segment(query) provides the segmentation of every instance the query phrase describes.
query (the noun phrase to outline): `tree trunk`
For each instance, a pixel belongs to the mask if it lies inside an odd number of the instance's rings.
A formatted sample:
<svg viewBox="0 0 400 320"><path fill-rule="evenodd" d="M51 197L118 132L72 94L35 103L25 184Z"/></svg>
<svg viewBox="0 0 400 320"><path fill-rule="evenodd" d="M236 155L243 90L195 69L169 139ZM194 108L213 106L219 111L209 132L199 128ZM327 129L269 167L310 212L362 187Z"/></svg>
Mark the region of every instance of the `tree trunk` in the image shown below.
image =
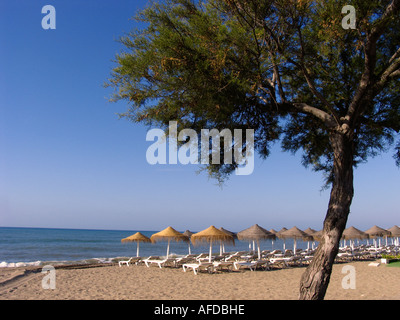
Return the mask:
<svg viewBox="0 0 400 320"><path fill-rule="evenodd" d="M300 286L300 299L305 300L322 300L325 295L329 282L332 270L333 263L338 251L340 239L345 228L353 196L353 166L354 150L353 135L351 132L343 133L333 132L330 136L330 141L334 152L333 175L333 181L328 210L324 221L322 238L312 261L302 276Z"/></svg>

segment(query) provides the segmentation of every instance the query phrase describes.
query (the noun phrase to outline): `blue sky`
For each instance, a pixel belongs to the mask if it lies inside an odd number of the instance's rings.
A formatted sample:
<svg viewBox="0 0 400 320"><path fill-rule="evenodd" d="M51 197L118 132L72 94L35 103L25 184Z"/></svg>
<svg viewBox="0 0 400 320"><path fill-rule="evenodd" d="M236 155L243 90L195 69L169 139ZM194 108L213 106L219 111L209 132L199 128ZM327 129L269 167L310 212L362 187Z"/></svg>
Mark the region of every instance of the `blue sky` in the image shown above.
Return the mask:
<svg viewBox="0 0 400 320"><path fill-rule="evenodd" d="M115 55L122 48L116 39L138 25L131 18L137 10L146 7L147 1L118 0L114 1L77 0L61 1L5 0L0 3L0 226L76 228L137 230L160 230L170 225L179 230L201 230L211 224L238 232L256 223L266 228L292 227L321 229L329 198L329 190L320 192L323 182L322 175L305 168L300 164L300 156L281 152L278 144L267 160L256 159L254 173L248 176L232 176L222 189L204 173L196 174L198 167L194 165L149 165L146 160L146 150L152 144L145 139L148 128L119 119L116 113L125 111L124 103L108 103L110 91L102 86L109 76ZM391 151L368 161L355 170L355 195L348 224L364 230L375 224L387 228L399 223L400 170L395 166ZM56 8L56 30L45 30L41 28L42 7L49 4Z"/></svg>

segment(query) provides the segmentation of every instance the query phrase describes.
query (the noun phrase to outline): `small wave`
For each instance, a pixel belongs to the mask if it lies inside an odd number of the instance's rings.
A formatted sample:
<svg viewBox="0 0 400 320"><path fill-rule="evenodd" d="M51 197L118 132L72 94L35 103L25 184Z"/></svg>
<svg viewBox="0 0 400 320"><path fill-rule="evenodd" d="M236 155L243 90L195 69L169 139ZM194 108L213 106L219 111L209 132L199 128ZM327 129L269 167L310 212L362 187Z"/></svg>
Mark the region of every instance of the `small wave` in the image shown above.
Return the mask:
<svg viewBox="0 0 400 320"><path fill-rule="evenodd" d="M43 263L41 261L31 262L15 262L17 263L12 262L8 263L4 261L0 263L0 268L14 267L18 267L35 266L39 266Z"/></svg>
<svg viewBox="0 0 400 320"><path fill-rule="evenodd" d="M92 258L79 260L75 260L51 261L46 261L24 262L5 262L7 261L0 262L0 268L10 268L21 267L38 266L51 265L55 266L60 265L86 264L103 264L116 262L124 258L120 257L115 257L113 258Z"/></svg>

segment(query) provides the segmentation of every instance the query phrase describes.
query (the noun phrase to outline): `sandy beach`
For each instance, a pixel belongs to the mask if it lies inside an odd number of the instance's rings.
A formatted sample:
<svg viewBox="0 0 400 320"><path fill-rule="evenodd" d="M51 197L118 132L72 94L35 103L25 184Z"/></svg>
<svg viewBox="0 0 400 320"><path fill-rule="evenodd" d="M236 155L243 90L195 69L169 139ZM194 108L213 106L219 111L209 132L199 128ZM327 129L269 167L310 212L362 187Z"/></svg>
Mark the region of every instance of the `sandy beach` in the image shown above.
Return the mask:
<svg viewBox="0 0 400 320"><path fill-rule="evenodd" d="M298 289L301 276L304 271L304 267L296 267L264 271L256 271L244 270L229 272L221 272L213 274L203 273L196 275L191 271L183 272L182 268L165 268L161 269L155 266L148 268L143 265L126 267L126 266L111 265L100 267L69 269L55 269L56 289L43 289L42 281L46 274L27 268L0 268L0 300L7 300L123 300L188 300L268 300L277 299L294 300L298 299ZM350 263L335 264L326 297L327 300L363 300L400 299L400 268L383 265L376 267L368 266L371 261L358 261ZM353 266L355 273L355 289L346 289L342 288L342 282L348 273L342 273L344 266Z"/></svg>

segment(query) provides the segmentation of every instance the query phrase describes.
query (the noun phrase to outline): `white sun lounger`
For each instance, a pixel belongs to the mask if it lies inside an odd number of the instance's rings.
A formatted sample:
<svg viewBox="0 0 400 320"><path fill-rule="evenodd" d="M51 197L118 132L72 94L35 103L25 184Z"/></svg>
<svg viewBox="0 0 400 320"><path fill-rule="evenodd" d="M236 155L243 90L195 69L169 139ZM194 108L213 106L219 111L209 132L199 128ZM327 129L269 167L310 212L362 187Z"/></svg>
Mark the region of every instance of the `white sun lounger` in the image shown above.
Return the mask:
<svg viewBox="0 0 400 320"><path fill-rule="evenodd" d="M206 270L210 273L213 272L213 263L192 263L190 264L183 264L183 270L185 273L187 269L190 268L192 269L195 275L197 275L198 271L202 270Z"/></svg>
<svg viewBox="0 0 400 320"><path fill-rule="evenodd" d="M234 266L237 271L238 269L239 271L240 267L248 268L252 271L254 271L258 268L263 267L268 268L268 261L266 260L258 260L256 261L250 261L252 262L244 261L240 261L234 262Z"/></svg>
<svg viewBox="0 0 400 320"><path fill-rule="evenodd" d="M160 259L152 260L154 259L148 259L144 260L146 266L149 267L150 267L150 264L156 264L161 268L167 264L171 264L175 266L175 259L171 258L167 258L169 259L158 260Z"/></svg>
<svg viewBox="0 0 400 320"><path fill-rule="evenodd" d="M225 269L229 271L232 271L233 266L234 268L234 264L233 262L219 261L215 261L213 262L214 270L221 270Z"/></svg>
<svg viewBox="0 0 400 320"><path fill-rule="evenodd" d="M119 261L118 263L120 268L123 264L127 264L125 265L129 266L129 264L137 264L141 259L141 257L132 257L128 260L124 261Z"/></svg>

